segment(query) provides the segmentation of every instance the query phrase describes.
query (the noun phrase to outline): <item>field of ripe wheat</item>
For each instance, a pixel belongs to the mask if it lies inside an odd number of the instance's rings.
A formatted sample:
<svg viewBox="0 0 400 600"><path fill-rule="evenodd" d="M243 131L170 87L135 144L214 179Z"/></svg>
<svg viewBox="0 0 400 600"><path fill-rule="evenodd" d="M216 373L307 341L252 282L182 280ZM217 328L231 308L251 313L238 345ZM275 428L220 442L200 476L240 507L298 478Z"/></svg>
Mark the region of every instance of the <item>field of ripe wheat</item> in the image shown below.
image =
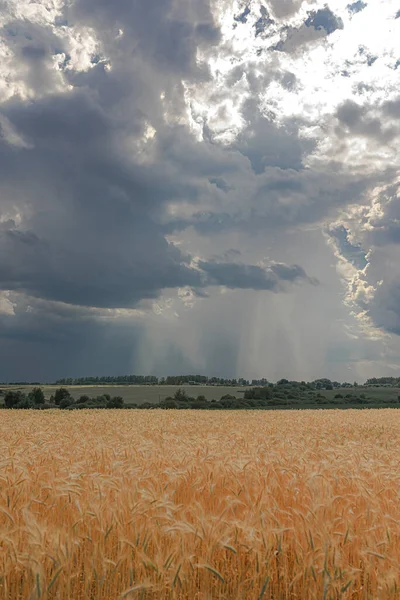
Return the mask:
<svg viewBox="0 0 400 600"><path fill-rule="evenodd" d="M204 411L86 411L62 413L54 411L0 411L0 600L166 599L205 600L217 599L244 600L400 599L400 410L355 411L226 412L217 414Z"/></svg>

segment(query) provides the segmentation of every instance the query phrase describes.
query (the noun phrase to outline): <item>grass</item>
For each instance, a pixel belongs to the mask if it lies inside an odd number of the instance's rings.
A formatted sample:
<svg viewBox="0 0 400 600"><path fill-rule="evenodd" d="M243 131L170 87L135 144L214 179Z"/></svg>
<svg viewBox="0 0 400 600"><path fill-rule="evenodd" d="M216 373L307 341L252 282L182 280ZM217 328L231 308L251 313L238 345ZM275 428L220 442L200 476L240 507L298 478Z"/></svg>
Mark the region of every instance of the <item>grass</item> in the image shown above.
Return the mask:
<svg viewBox="0 0 400 600"><path fill-rule="evenodd" d="M400 598L400 505L398 501L400 433L400 411L387 410L236 412L211 413L207 411L91 411L69 412L1 411L0 428L0 596L1 600L166 599L293 600L382 599Z"/></svg>

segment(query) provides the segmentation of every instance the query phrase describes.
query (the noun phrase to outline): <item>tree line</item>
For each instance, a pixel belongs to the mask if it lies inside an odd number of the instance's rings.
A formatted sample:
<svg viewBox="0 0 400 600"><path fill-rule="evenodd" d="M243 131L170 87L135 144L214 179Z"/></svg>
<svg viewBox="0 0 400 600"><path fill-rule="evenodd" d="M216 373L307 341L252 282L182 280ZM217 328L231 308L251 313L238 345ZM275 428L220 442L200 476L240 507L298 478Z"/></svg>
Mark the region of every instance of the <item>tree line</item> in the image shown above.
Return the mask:
<svg viewBox="0 0 400 600"><path fill-rule="evenodd" d="M27 394L20 391L8 390L4 396L4 404L6 408L15 409L48 409L57 407L61 409L66 409L71 407L80 408L104 408L108 409L123 408L124 404L123 398L119 396L111 397L108 393L92 398L87 395L82 395L76 399L72 396L69 390L65 388L58 388L47 403L43 390L39 387L35 387L32 391Z"/></svg>
<svg viewBox="0 0 400 600"><path fill-rule="evenodd" d="M75 399L67 388L59 387L47 402L43 390L39 387L35 387L27 394L20 391L8 390L4 397L5 408L18 409L42 409L55 408L72 410L79 409L156 409L205 409L209 410L244 409L291 408L304 408L321 407L329 405L339 407L356 407L400 405L400 396L396 394L392 396L385 395L379 399L366 395L367 389L360 386L350 389L342 388L332 393L328 392L334 388L325 380L320 381L322 387L318 388L304 382L293 382L283 379L275 384L249 388L239 392L240 396L233 394L225 394L218 399L209 400L203 395L192 396L179 387L174 394L156 403L145 402L125 405L123 398L119 396L111 397L108 393L92 397L84 394Z"/></svg>
<svg viewBox="0 0 400 600"><path fill-rule="evenodd" d="M233 378L210 377L203 375L172 375L164 377L159 377L152 375L136 375L107 376L97 376L59 379L49 385L72 386L122 385L171 385L175 386L190 385L233 386L247 387L254 386L261 387L275 385L264 377L259 379ZM327 378L320 378L307 382L303 381L299 382L286 379L279 380L276 384L285 384L306 386L310 389L329 389L357 387L358 383L343 382L333 381ZM374 377L366 380L363 386L390 387L400 387L400 377ZM45 383L37 381L9 381L0 383L0 385L29 386L39 386Z"/></svg>
<svg viewBox="0 0 400 600"><path fill-rule="evenodd" d="M69 386L78 386L117 385L169 385L173 386L192 385L229 386L234 386L245 387L254 386L261 387L275 385L266 378L255 379L210 377L196 374L198 375L173 375L165 377L159 377L151 375L132 375L110 376L83 377L77 378L64 378L56 380L52 385ZM279 380L276 385L287 383L293 386L298 385L306 386L310 389L331 389L347 387L356 387L358 383L332 381L326 378L321 378L310 382L303 381L299 382L286 379ZM374 378L367 381L365 385L389 385L389 379L392 385L399 384L400 378L384 378L378 379ZM4 383L2 385L26 385L41 386L40 382L17 381Z"/></svg>

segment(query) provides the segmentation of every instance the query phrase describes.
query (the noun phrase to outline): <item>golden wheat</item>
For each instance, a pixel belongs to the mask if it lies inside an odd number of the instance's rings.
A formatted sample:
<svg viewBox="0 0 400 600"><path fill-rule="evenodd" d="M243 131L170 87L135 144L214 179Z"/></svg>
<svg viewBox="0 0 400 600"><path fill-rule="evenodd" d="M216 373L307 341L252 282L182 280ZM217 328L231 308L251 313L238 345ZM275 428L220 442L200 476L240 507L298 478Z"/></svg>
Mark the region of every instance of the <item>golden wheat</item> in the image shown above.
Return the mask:
<svg viewBox="0 0 400 600"><path fill-rule="evenodd" d="M293 599L378 599L400 598L400 410L249 412L161 411L0 411L0 598L10 600L153 599L224 600Z"/></svg>

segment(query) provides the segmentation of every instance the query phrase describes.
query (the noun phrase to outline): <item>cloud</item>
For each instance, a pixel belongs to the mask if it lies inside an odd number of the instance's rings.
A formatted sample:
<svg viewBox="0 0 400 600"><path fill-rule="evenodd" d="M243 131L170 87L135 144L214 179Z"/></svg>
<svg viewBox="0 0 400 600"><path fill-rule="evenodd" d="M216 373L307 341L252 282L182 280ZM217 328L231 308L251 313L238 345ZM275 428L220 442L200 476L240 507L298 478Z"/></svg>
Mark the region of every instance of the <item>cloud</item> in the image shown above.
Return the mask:
<svg viewBox="0 0 400 600"><path fill-rule="evenodd" d="M288 17L296 13L299 9L301 5L301 0L270 0L270 4L272 8L274 15L278 18L283 18Z"/></svg>
<svg viewBox="0 0 400 600"><path fill-rule="evenodd" d="M224 286L231 289L249 289L258 290L281 291L284 289L283 282L294 282L300 280L304 280L308 282L316 283L316 281L309 278L302 267L298 265L286 265L282 263L273 264L265 268L260 266L234 263L228 263L213 261L199 261L198 265L202 271L206 274L205 285L217 285Z"/></svg>
<svg viewBox="0 0 400 600"><path fill-rule="evenodd" d="M52 3L8 0L1 15L0 68L0 250L1 377L53 373L59 375L122 371L183 368L252 369L251 347L275 361L274 374L290 365L296 373L306 368L301 360L302 318L307 313L309 331L319 307L329 306L328 319L342 319L349 328L353 313L366 315L382 332L395 329L388 316L396 299L395 262L399 236L394 179L398 164L398 92L394 76L397 36L393 5L357 2L347 5L272 0L266 5L202 0L132 1L80 0ZM352 356L335 323L313 359L318 366L325 356ZM257 344L257 339L270 339L260 328L266 312L281 316L274 340ZM332 257L320 230L329 232L340 275L332 275ZM240 332L231 332L246 307L252 307ZM347 309L342 304L340 278L346 280ZM190 325L191 339L203 339L191 349L185 330ZM294 310L297 318L289 333L284 329ZM102 347L108 347L114 356L102 359ZM257 359L257 370L269 361ZM377 200L375 190L386 190ZM371 22L377 35L370 36Z"/></svg>
<svg viewBox="0 0 400 600"><path fill-rule="evenodd" d="M138 343L143 334L143 324L131 318L117 322L90 318L77 318L76 314L67 319L44 312L40 314L35 310L30 311L25 309L15 315L0 313L0 381L50 381L67 376L85 376L89 374L112 372L121 374L131 372L132 366L138 359L140 349Z"/></svg>
<svg viewBox="0 0 400 600"><path fill-rule="evenodd" d="M385 115L394 119L400 119L400 97L399 97L394 100L387 101L383 103L383 107L382 105L384 115Z"/></svg>
<svg viewBox="0 0 400 600"><path fill-rule="evenodd" d="M399 134L399 130L395 127L391 126L384 126L380 118L368 115L368 107L360 105L353 101L348 100L339 107L337 111L337 117L343 129L343 133L349 132L353 135L365 136L376 140L382 143L387 143L393 140ZM389 108L388 110L394 110Z"/></svg>
<svg viewBox="0 0 400 600"><path fill-rule="evenodd" d="M344 28L343 20L335 15L327 5L323 9L313 10L308 12L308 17L300 27L296 27L291 25L286 26L282 29L283 35L278 43L271 47L272 50L276 50L281 52L294 53L304 46L315 42L334 33L336 30Z"/></svg>

